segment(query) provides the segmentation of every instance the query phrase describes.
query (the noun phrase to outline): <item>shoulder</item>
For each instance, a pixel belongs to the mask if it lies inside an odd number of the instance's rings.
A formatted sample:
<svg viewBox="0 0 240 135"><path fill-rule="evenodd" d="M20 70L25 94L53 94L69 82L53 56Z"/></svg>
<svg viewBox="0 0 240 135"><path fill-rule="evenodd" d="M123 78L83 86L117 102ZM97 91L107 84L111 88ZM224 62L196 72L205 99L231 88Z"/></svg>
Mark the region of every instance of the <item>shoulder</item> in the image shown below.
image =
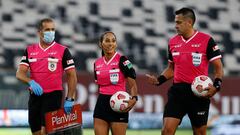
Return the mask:
<svg viewBox="0 0 240 135"><path fill-rule="evenodd" d="M27 47L25 48L29 49L33 49L38 47L39 45L39 43L36 43L32 44L27 45Z"/></svg>
<svg viewBox="0 0 240 135"><path fill-rule="evenodd" d="M210 34L198 31L198 36L203 37L201 38L206 38L210 39L211 37L211 35Z"/></svg>
<svg viewBox="0 0 240 135"><path fill-rule="evenodd" d="M96 64L103 61L103 57L99 57L101 58L97 58L94 63Z"/></svg>
<svg viewBox="0 0 240 135"><path fill-rule="evenodd" d="M59 48L66 49L68 49L68 47L64 45L60 44L56 42L55 41L55 46Z"/></svg>
<svg viewBox="0 0 240 135"><path fill-rule="evenodd" d="M181 41L181 36L177 34L175 35L169 39L169 44L174 44L174 43L179 41L180 39Z"/></svg>

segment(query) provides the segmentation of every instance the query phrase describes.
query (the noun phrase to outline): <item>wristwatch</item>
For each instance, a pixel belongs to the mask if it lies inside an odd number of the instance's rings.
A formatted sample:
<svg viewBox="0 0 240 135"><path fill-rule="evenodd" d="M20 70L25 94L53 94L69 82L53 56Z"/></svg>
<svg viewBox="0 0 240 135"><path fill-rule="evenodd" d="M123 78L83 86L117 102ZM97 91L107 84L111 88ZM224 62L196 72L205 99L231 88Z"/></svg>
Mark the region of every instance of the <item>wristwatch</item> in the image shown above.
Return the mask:
<svg viewBox="0 0 240 135"><path fill-rule="evenodd" d="M66 97L65 100L70 101L74 101L74 98L72 98Z"/></svg>
<svg viewBox="0 0 240 135"><path fill-rule="evenodd" d="M138 96L132 96L132 99L134 99L134 97L137 102L138 100Z"/></svg>

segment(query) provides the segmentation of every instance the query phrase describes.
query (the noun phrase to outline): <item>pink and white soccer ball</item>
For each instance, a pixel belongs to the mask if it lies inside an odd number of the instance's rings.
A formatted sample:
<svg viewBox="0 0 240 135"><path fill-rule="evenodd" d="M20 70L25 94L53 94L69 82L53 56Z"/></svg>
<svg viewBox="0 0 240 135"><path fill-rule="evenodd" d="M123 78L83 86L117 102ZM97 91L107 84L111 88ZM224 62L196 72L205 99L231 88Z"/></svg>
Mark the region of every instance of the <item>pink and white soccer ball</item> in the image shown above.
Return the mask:
<svg viewBox="0 0 240 135"><path fill-rule="evenodd" d="M192 90L195 95L200 97L206 94L208 90L203 90L206 88L211 84L213 84L212 80L208 76L202 75L198 76L193 80L193 81L191 86Z"/></svg>
<svg viewBox="0 0 240 135"><path fill-rule="evenodd" d="M119 91L117 92L111 96L110 101L110 105L113 110L117 112L122 112L128 105L128 103L122 101L125 100L129 100L130 98L130 96L127 92L123 91Z"/></svg>

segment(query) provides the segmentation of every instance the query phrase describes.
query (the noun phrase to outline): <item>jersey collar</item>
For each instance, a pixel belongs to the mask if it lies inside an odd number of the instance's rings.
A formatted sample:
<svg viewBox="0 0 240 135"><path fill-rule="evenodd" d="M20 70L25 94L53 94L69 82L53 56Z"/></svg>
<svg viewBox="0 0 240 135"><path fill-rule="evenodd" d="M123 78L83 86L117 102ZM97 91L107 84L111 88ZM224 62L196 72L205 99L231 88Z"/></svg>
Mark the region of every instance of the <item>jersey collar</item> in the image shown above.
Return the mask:
<svg viewBox="0 0 240 135"><path fill-rule="evenodd" d="M54 41L53 43L46 48L45 49L41 47L43 46L40 45L40 43L39 43L39 47L44 51L46 51L53 46L56 42Z"/></svg>
<svg viewBox="0 0 240 135"><path fill-rule="evenodd" d="M115 53L111 59L107 62L105 59L105 57L103 57L104 62L107 66L110 62L111 64L111 62L117 54L117 52L115 52Z"/></svg>
<svg viewBox="0 0 240 135"><path fill-rule="evenodd" d="M186 40L182 37L184 36L181 36L182 41L186 43L187 43L193 39L198 33L198 31L197 31L192 35L193 36Z"/></svg>

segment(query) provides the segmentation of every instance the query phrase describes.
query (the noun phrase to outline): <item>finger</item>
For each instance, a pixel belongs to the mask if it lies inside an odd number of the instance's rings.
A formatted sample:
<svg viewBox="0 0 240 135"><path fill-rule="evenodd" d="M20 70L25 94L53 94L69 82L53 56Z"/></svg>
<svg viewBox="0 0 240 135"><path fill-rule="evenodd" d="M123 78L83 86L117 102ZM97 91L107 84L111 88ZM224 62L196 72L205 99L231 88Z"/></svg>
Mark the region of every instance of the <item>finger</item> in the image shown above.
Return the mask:
<svg viewBox="0 0 240 135"><path fill-rule="evenodd" d="M144 75L150 78L153 77L149 74L146 74Z"/></svg>
<svg viewBox="0 0 240 135"><path fill-rule="evenodd" d="M123 100L124 103L129 103L129 100Z"/></svg>

